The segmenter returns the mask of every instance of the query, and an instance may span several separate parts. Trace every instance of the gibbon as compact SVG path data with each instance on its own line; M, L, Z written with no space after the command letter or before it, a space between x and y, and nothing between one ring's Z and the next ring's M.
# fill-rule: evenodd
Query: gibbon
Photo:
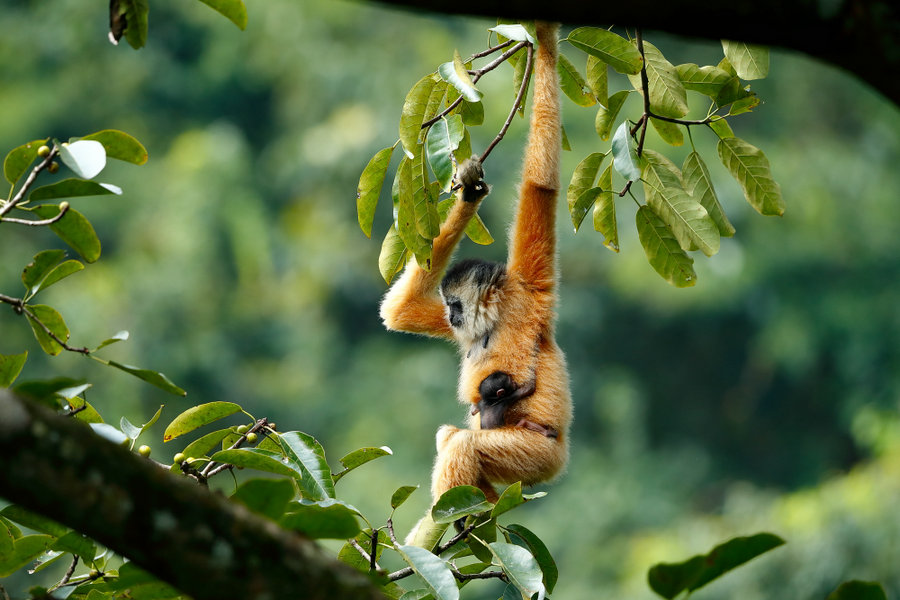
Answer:
M534 381L528 382L522 386L516 386L509 374L497 371L485 378L479 386L480 400L471 411L472 415L480 413L480 429L491 429L506 425L506 414L511 405L520 399L531 395L535 389ZM521 418L516 426L531 429L549 437L558 437L558 433L551 427L537 424Z
M431 271L425 271L413 259L382 300L380 313L387 329L416 333L456 341L462 354L458 388L459 401L475 405L467 430L444 424L437 432L437 456L432 477L432 494L434 501L453 486L477 485L491 502L499 498L492 484L535 484L557 476L568 460L568 431L573 411L565 358L555 341L556 265L555 215L559 188L559 160L561 149L561 128L557 74L556 70L558 25L538 22L533 104L518 205L510 236L507 264L468 259L450 268L440 280L465 228L488 191L478 159L465 161L457 168L458 196L433 243ZM486 423L481 393L483 383L489 396L499 388L510 389L516 400L502 404ZM496 388L497 372L506 377Z

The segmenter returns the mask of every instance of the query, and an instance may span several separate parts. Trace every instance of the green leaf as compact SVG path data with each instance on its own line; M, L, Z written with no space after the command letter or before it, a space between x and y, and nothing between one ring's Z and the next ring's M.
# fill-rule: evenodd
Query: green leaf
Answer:
M55 410L61 406L58 400L58 394L64 390L78 386L84 383L84 381L63 377L59 377L50 380L32 381L21 382L12 389L17 395L25 397Z
M870 582L857 580L853 580L842 583L835 591L828 595L827 600L887 600L887 597L882 586L876 582Z
M186 396L187 392L176 385L165 375L162 373L137 367L116 362L108 359L108 361L101 361L111 366L126 372L140 379L174 395Z
M346 474L364 464L381 457L392 455L391 449L385 445L381 447L367 447L356 450L346 455L339 460L344 467L344 470L333 475L333 479L335 483Z
M536 43L535 39L530 35L523 25L519 24L501 24L487 30L492 31L508 39L515 41L526 41L532 44Z
M82 398L77 397L73 397L68 400L71 407L71 412L77 409L81 409L75 415L76 419L85 423L103 423L103 419L93 406Z
M448 191L453 175L453 164L450 156L458 147L464 135L464 128L461 115L454 115L439 119L430 129L427 138L427 155L429 164L443 190Z
M424 581L430 593L437 600L459 600L459 591L455 579L447 563L442 559L423 548L409 545L401 545L397 549L401 556Z
M752 80L765 78L769 70L769 51L766 47L731 41L722 40L722 45L725 56L732 65L740 78L746 80Z
M609 165L604 171L599 180L599 186L603 191L599 195L594 203L593 218L593 228L604 236L604 246L617 253L619 252L619 245L615 204L615 195L612 191L612 165Z
M55 541L51 546L51 550L71 553L82 558L85 564L91 565L96 555L96 546L92 541L75 531L70 531Z
M434 84L429 95L423 115L423 122L432 120L436 116L440 109L447 94L449 86L436 74L431 75ZM418 138L419 142L424 142L427 132L427 128L420 128L419 136Z
M365 552L371 556L374 550L376 562L380 559L382 553L385 546L392 547L387 533L383 530L377 531L377 539L373 550L372 545L373 531L367 527L354 538L356 542ZM353 567L362 572L369 572L370 568L370 562L360 554L356 548L349 541L342 546L338 556L338 560Z
M392 495L390 504L392 509L396 509L404 503L414 491L415 491L420 487L417 485L415 486L402 486L395 491Z
M298 531L313 539L344 539L353 538L359 534L361 529L357 520L358 510L333 498L314 502L305 501L292 504L290 510L281 518L280 525L286 529Z
M288 504L294 497L294 488L292 482L286 479L264 479L259 478L248 480L242 483L230 498L240 503L256 513L277 521L282 517Z
M91 179L100 173L106 165L106 150L100 142L93 140L79 140L59 147L59 155L62 162L80 177L87 179Z
M639 167L639 161L629 133L628 121L624 121L617 129L611 144L611 150L616 171L627 180L632 181L636 181L640 179L641 175L641 170Z
M20 373L27 359L27 351L23 351L21 354L13 355L8 355L0 354L0 388L7 388L13 383Z
M526 51L523 49L513 55L510 60L517 59L513 65L514 69L513 80L513 92L515 98L521 89L526 75L527 64ZM519 116L524 118L525 107L531 80L533 76L533 68L532 72L528 74L529 78L525 85L525 90L522 96L522 101L519 107L518 112Z
M426 75L415 84L406 97L400 118L399 133L400 139L406 154L411 160L414 156L414 152L417 145L429 98L436 81L430 75Z
M728 116L732 116L741 114L752 111L752 109L759 105L761 101L760 101L759 97L751 94L746 97L735 100L731 105L729 109Z
M583 159L575 169L567 189L567 204L576 233L590 205L581 207L578 201L586 191L592 188L602 163L606 157L606 153L592 153ZM590 199L591 206L594 200Z
M118 332L111 337L105 340L91 352L95 352L103 348L118 342L127 340L129 337L129 332L124 330Z
M398 169L398 199L396 225L398 232L406 247L415 252L419 245L419 233L417 228L414 191L415 185L413 181L413 161L405 157L401 162ZM415 150L421 153L421 145Z
M148 17L149 9L148 0L120 0L125 7L125 16L127 23L127 27L125 31L125 37L131 47L137 50L146 44L148 29Z
M388 231L382 243L378 261L379 271L386 283L390 284L393 279L403 268L409 259L410 253L398 233L395 225L392 225Z
M101 247L99 239L91 224L81 213L70 207L62 218L49 226L54 233L76 251L89 263L93 263L100 257ZM58 205L42 205L34 208L33 212L43 219L55 218L61 211Z
M19 530L19 536L16 535L10 526L15 527L10 523L8 527L9 520L4 519L0 519L0 560L14 551L15 541L17 537L21 537L21 533Z
M725 214L713 187L712 181L705 163L697 152L691 152L686 158L682 168L682 172L685 190L703 206L716 225L721 236L730 237L734 235L735 230Z
M572 100L576 105L588 107L596 104L596 100L587 85L584 79L577 69L565 55L558 54L557 69L560 87L566 96Z
M601 106L608 106L608 68L607 64L595 56L588 54L586 66L586 83Z
M510 583L520 590L526 598L538 594L539 599L545 595L545 587L543 581L543 574L537 562L529 550L517 545L500 542L493 542L488 545L495 559L495 563L507 574Z
M65 343L69 337L69 331L62 316L52 307L45 305L28 305L29 314L25 313L36 338L44 352L55 357L64 349L54 338L50 336L41 324L60 340Z
M693 269L693 260L683 251L676 238L664 223L648 205L642 205L636 213L636 221L639 238L649 263L666 281L677 287L686 287L693 286L696 282L696 274Z
M689 110L685 89L674 66L669 62L655 46L648 42L643 43L651 111L656 114L667 117L678 118L685 116ZM630 75L629 78L635 89L643 93L640 75Z
M636 74L640 72L642 64L641 56L634 44L614 33L604 29L591 27L583 27L573 30L566 39L569 43L589 54L601 59L619 73L628 74Z
M735 137L733 131L725 118L721 117L710 121L709 126L717 135L720 139L723 138Z
M570 213L576 233L580 227L585 217L595 204L596 200L603 192L602 188L598 187L593 187L583 192L577 199L571 208Z
M714 66L705 66L701 67L692 63L687 63L676 66L676 71L681 82L685 89L699 92L713 99L715 99L721 91L723 87L731 81L733 76L724 70Z
M487 544L497 541L497 523L495 518L489 518L480 522L472 531L465 541L466 546L468 547L471 553L481 561L490 563L494 560L494 556ZM466 525L472 524L471 517L466 521Z
M84 136L80 139L97 141L102 144L106 152L107 157L127 162L138 165L142 165L146 163L149 157L147 150L136 138L124 132L117 130L107 129Z
M233 431L229 428L209 433L190 443L182 452L187 458L197 458L205 456L222 442L225 437Z
M31 165L37 157L37 152L40 146L48 144L46 139L41 139L32 141L15 148L8 153L5 158L3 167L5 177L9 183L14 184L28 171Z
M648 582L653 591L670 600L684 591L693 592L729 571L785 543L780 537L767 533L761 533L747 537L737 537L717 546L705 555L699 555L680 563L673 564L663 563L653 566L648 573Z
M437 69L442 79L458 90L465 100L472 102L480 102L483 95L475 86L457 50L454 50L454 60L451 62L444 63Z
M325 459L323 447L313 437L301 432L289 432L278 435L276 439L280 444L286 458L300 467L301 477L298 481L303 497L308 500L317 501L335 497L334 484L329 467Z
M35 255L30 263L23 269L22 278L23 283L27 291L32 295L40 283L65 257L65 251L61 250L44 250Z
M494 239L490 233L479 215L476 213L466 226L465 233L468 238L475 243L481 245L489 245L493 243Z
M241 411L241 406L233 402L216 401L195 406L181 413L170 422L165 431L163 441L167 442L179 436Z
M608 101L608 107L601 105L598 110L595 120L595 129L602 140L605 141L609 139L612 129L614 123L616 118L629 95L628 91L624 90L616 93L611 96Z
M376 153L364 169L360 178L357 190L357 210L359 225L367 237L371 237L371 233L375 211L394 147L392 146L383 149Z
M650 122L663 141L670 145L678 147L684 145L684 138L680 126L671 122L651 117Z
M80 179L69 178L55 183L34 189L29 196L29 201L40 201L66 198L111 195L122 195L122 190L116 186Z
M246 29L248 18L246 8L242 0L199 0L209 6L226 17L242 30Z
M22 537L16 540L13 551L10 554L0 557L0 577L8 577L29 563L34 560L44 552L49 549L55 540L54 536L37 534Z
M558 580L558 568L552 556L546 546L541 539L522 525L512 524L504 528L510 535L511 542L529 550L537 562L543 574L543 581L548 593L552 593Z
M13 504L5 507L0 513L5 518L35 531L55 537L59 537L64 535L71 530L60 523L28 510L18 505Z
M521 482L516 482L507 487L500 496L491 513L491 518L494 519L505 513L526 502L522 495L522 487Z
M721 162L739 183L747 200L760 214L782 216L785 208L780 187L772 178L769 162L761 150L737 137L721 138L717 145L718 154Z
M431 513L435 523L440 524L450 523L465 516L479 514L493 509L493 504L487 501L483 492L475 486L459 486L447 491L436 501Z
M212 455L210 459L216 462L231 464L238 467L249 468L281 475L289 476L298 480L302 475L299 465L286 460L281 453L259 448L238 448L236 449L222 450Z

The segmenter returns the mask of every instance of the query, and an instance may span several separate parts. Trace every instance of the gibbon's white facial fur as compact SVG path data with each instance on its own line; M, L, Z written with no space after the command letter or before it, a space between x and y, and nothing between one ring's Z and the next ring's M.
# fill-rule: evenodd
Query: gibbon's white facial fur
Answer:
M505 266L501 263L472 259L466 259L450 268L441 283L440 293L445 306L447 317L457 339L463 347L470 347L490 333L499 318L499 308L502 286L505 279Z

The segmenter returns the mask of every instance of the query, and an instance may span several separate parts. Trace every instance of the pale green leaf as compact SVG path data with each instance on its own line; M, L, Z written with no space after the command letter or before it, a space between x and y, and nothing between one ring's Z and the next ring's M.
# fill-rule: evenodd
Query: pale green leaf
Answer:
M651 111L656 114L667 117L678 118L685 116L689 110L685 89L674 66L670 63L654 45L648 42L643 43ZM628 75L635 89L643 93L640 75Z
M604 246L615 252L619 253L619 244L615 204L616 195L612 191L612 165L609 165L604 171L599 180L599 187L603 190L595 200L593 214L593 225L595 230L604 236Z
M596 56L588 54L586 68L586 83L601 106L608 106L609 101L608 94L608 65Z
M638 158L630 136L628 122L624 121L617 129L611 144L611 149L614 167L619 174L623 176L626 180L635 181L639 180L641 176L641 171Z
M635 45L618 35L605 29L590 27L582 27L572 31L566 39L574 46L602 60L619 73L628 74L636 74L640 72L642 64L641 56Z
M205 456L214 448L218 446L232 431L230 428L217 431L204 435L188 445L182 452L187 458L197 458Z
M636 214L636 224L640 241L650 264L666 281L677 287L688 287L696 284L696 274L693 269L693 260L684 252L673 234L649 206L645 205L639 208Z
M684 138L680 126L671 122L654 118L650 119L652 125L662 140L670 145L678 147L684 145Z
M440 118L429 130L426 144L428 161L434 174L444 191L448 192L453 175L453 162L451 158L453 152L455 152L463 138L465 131L461 115L457 114L449 117Z
M360 227L367 237L371 237L371 233L375 211L394 147L392 146L378 151L369 162L363 171L360 177L357 190L357 214Z
M748 80L762 79L768 75L769 67L769 51L766 47L732 41L722 40L722 45L725 56L734 68L736 73L741 79Z
M137 139L130 135L121 131L110 129L106 129L80 138L84 140L94 140L100 142L104 148L108 157L138 165L142 165L146 163L149 157L147 150Z
M721 91L723 87L730 82L733 76L727 72L715 66L705 66L701 67L692 63L687 63L676 66L676 71L685 89L699 92L711 98L715 99Z
M717 135L720 138L726 138L735 137L733 131L725 118L721 117L710 121L709 126Z
M8 577L34 560L49 548L57 538L49 535L36 534L22 537L15 541L13 551L6 555L0 557L0 577Z
M543 574L537 562L529 550L521 546L502 542L493 542L488 545L494 557L495 561L509 578L509 582L521 591L526 598L537 594L539 599L544 597L546 591L543 581Z
M589 206L578 212L578 217L576 220L576 205L579 199L588 189L592 188L599 172L600 167L607 154L605 153L592 153L583 159L575 169L567 189L567 202L572 221L576 231L587 210L591 207Z
M459 600L459 591L455 579L447 563L442 559L423 548L407 545L400 545L397 550L403 558L423 580L436 600Z
M388 231L382 243L378 261L379 271L386 283L390 284L394 277L402 270L409 258L410 252L407 248L397 232L396 228L393 224Z
M248 18L246 8L242 0L199 0L226 17L242 30L246 29Z
M13 383L20 373L27 359L27 351L23 351L21 354L11 355L0 354L0 388L7 388Z
M471 102L480 102L483 95L475 86L457 50L454 50L454 61L441 64L438 71L442 79L457 89L464 98Z
M598 110L595 120L595 128L598 134L603 141L608 140L610 136L614 122L629 95L628 91L623 90L612 95L608 100L608 107L601 105Z
M167 442L184 434L241 411L240 405L231 402L217 401L194 406L183 412L173 419L167 427L164 433L163 441Z
M560 87L566 96L579 106L589 107L595 104L596 100L593 96L584 79L573 64L568 59L565 55L559 53L557 64L557 69Z
M426 75L415 84L406 97L401 115L399 127L399 136L407 157L412 158L419 139L422 124L430 95L435 83L431 75Z
M532 35L528 33L524 26L520 24L501 24L489 29L501 36L514 41L526 41L532 44L536 43Z
M720 139L717 146L718 155L722 163L739 183L747 200L760 214L781 216L784 212L785 207L780 187L772 177L769 162L761 150L741 139L736 137Z
M682 173L685 190L705 208L717 227L721 236L730 237L734 235L735 230L725 214L716 194L707 168L703 160L697 152L692 152L686 158L682 168Z
M95 352L99 350L112 344L127 340L129 337L129 332L124 330L117 332L117 333L111 337L103 341L100 345L95 348L92 352Z
M541 539L522 525L512 524L505 528L513 543L529 550L537 562L543 574L543 581L548 593L552 593L558 580L558 568L552 556L546 546Z

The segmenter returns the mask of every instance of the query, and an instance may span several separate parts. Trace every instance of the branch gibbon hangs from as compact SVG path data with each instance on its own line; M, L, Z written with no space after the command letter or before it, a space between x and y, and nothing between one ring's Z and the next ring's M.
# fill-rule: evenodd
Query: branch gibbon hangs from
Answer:
M462 355L458 389L459 401L473 404L469 430L444 424L437 432L437 456L432 478L433 500L455 485L477 485L491 502L499 498L492 484L522 483L529 486L552 478L561 472L568 460L568 431L573 411L565 358L555 341L556 265L555 215L558 194L561 125L556 67L558 24L537 23L537 46L532 113L517 210L510 236L507 264L470 259L446 268L467 224L488 192L478 159L469 159L458 166L456 179L461 186L457 199L433 243L432 268L426 272L412 260L381 302L381 316L388 329L417 333L456 341Z

